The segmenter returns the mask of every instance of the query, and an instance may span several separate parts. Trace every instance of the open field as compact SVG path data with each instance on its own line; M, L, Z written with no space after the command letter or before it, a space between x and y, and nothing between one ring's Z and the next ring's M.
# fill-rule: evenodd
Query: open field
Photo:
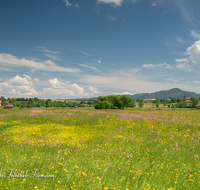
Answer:
M116 110L72 109L28 109L0 110L0 143L1 148L0 157L0 185L1 189L36 189L40 190L44 189L53 190L57 189L61 190L72 189L105 189L139 189L143 190L178 189L200 189L200 148L199 144L200 134L200 111L198 110L146 109L141 109Z

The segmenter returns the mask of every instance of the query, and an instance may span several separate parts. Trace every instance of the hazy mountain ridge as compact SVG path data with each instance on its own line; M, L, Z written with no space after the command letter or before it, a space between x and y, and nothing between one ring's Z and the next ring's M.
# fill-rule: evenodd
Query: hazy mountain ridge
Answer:
M200 94L198 94L194 92L192 92L184 91L178 88L174 88L169 90L164 90L152 93L144 93L132 95L131 96L134 100L141 99L147 99L156 98L163 99L167 99L171 97L176 98L181 98L183 99L185 94L186 97L200 97Z

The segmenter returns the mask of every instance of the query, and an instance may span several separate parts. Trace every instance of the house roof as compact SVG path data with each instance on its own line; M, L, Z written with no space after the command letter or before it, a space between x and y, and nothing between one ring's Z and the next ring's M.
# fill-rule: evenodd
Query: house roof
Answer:
M6 105L6 107L13 107L13 105Z
M196 106L196 107L200 107L200 103L199 102Z
M0 105L2 103L1 99L0 101Z
M143 99L146 100L156 100L154 99Z
M192 99L189 97L187 98L185 99Z

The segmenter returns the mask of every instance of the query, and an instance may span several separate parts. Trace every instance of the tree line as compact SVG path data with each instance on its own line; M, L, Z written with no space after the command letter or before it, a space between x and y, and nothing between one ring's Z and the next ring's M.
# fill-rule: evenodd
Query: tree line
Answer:
M36 108L45 107L74 107L76 106L81 107L85 107L85 103L86 104L91 107L92 105L93 107L93 101L89 100L73 101L62 101L58 100L52 101L51 99L43 100L45 99L40 99L36 97L32 98L7 98L7 99L2 96L1 96L0 100L2 101L2 106L7 106L5 105L11 104L15 107L24 108L29 108L38 107Z

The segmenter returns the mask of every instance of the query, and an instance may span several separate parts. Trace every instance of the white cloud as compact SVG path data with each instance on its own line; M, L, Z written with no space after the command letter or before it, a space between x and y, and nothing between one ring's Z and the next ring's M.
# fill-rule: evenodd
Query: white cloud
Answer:
M62 61L60 60L62 59L58 57L53 55L45 54L44 55L54 60Z
M164 67L168 69L172 68L174 67L170 65L165 62L166 63L160 63L156 65L150 64L145 64L142 66L146 68L150 68L154 69L160 67Z
M200 81L188 81L184 83L189 84L193 83L196 84L200 84Z
M90 85L89 90L93 92L91 93L100 93L102 92L98 91L98 89L91 86Z
M90 56L91 56L91 55L85 52L79 50L75 50L70 48L68 48L69 50L79 52L85 55Z
M89 85L94 86L97 88L101 88L105 89L111 93L114 92L122 92L131 91L132 94L139 93L147 93L163 90L168 90L172 88L179 88L183 90L189 90L199 92L199 88L196 86L189 85L177 83L163 82L150 82L148 78L144 79L146 78L138 72L140 70L134 69L128 69L126 70L114 71L108 75L106 76L85 75L80 77L79 81L83 83L85 83Z
M127 91L125 92L121 92L123 93L119 92L119 93L115 92L112 94L117 95L131 95L133 94Z
M180 59L175 59L176 62L187 62L188 60L188 58L184 58Z
M190 35L191 35L196 38L199 39L200 39L200 33L198 33L198 32L194 30L190 30Z
M2 93L8 94L14 97L25 96L25 97L30 96L36 96L41 95L35 89L32 78L31 77L27 75L22 75L25 77L19 77L21 76L17 75L15 77L8 80L3 81L5 82L0 82L0 88L2 89Z
M112 22L117 21L118 21L118 19L112 15L110 14L106 14L106 18Z
M61 67L57 65L53 62L49 60L48 60L41 62L33 60L29 60L24 58L20 59L10 54L0 54L0 65L4 66L5 67L24 67L31 68L33 70L53 71L62 72L79 72L82 70L75 68L71 68Z
M102 63L99 59L98 62L98 63Z
M49 80L50 87L46 88L43 88L43 93L49 95L55 95L72 96L91 96L91 94L89 93L84 93L84 89L85 88L81 87L75 83L73 84L72 85L69 81L61 82L56 78Z
M41 51L49 53L53 53L56 54L60 52L58 52L49 50L44 47L37 47L38 50Z
M156 3L152 3L151 7L152 6L153 7L157 7L157 4Z
M69 1L68 0L64 0L64 2L67 4L65 4L68 8L70 6L79 7L79 6L76 2L76 4L69 3Z
M0 71L14 71L12 69L0 66ZM1 63L0 62L0 64L1 64Z
M188 48L187 47L187 51L186 54L190 56L190 60L192 61L194 65L199 66L200 66L200 40L198 41L196 41L193 45Z
M121 5L123 1L124 0L97 0L97 3L103 3L101 2L109 4L108 3L114 4L113 5L114 7L118 6L122 6Z
M184 43L186 42L182 39L178 37L176 37L176 41L180 43Z
M4 81L4 79L0 78L0 81Z
M180 64L176 66L176 68L180 69L189 70L187 71L192 71L192 67L187 63L180 63Z
M8 80L1 82L0 83L1 94L6 96L19 97L26 97L41 96L46 98L50 98L50 97L54 98L61 97L67 97L65 98L72 97L90 97L94 95L94 93L100 93L97 88L95 88L91 87L90 90L92 90L92 93L85 92L84 88L75 83L71 84L70 81L63 81L65 82L60 81L56 78L52 79L50 79L47 81L43 81L42 87L40 87L42 82L40 79L36 78L32 78L28 75L24 74L22 78L18 75Z
M95 67L83 64L76 63L76 64L84 67L89 68L99 73L103 74L101 71L96 68Z

